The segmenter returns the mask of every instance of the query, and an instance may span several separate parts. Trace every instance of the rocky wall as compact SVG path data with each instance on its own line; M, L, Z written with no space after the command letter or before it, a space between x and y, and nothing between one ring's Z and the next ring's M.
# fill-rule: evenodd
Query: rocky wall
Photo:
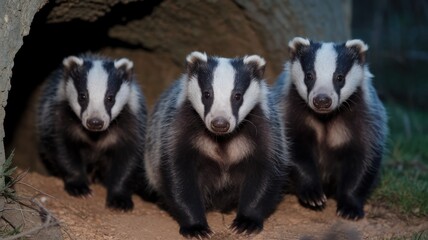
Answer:
M341 41L350 37L350 0L303 1L299 0L278 1L274 0L207 0L203 1L185 0L144 1L134 0L59 0L46 2L41 0L23 1L6 0L0 2L0 80L1 96L0 120L4 119L4 107L7 101L5 128L6 132L5 144L8 150L15 149L15 163L20 166L32 170L42 171L35 145L34 122L34 113L39 87L52 70L56 68L65 56L89 51L97 52L114 57L127 57L134 61L137 78L141 85L151 107L161 92L182 72L185 56L190 52L196 50L203 51L209 54L231 57L249 54L259 54L267 59L266 79L271 83L281 71L284 63L288 59L287 43L293 36L301 36L319 40L328 40ZM8 96L10 78L13 89ZM29 33L23 44L23 37ZM4 150L0 155L4 160Z

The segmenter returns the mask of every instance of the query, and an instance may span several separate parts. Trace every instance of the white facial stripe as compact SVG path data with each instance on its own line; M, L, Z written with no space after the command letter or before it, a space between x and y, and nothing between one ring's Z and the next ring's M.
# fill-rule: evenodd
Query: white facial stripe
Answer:
M260 85L254 79L250 84L243 97L244 101L239 110L238 116L239 118L237 123L241 122L254 107L258 102L261 102L261 93Z
M372 86L372 78L374 77L369 70L367 65L366 65L363 67L364 77L361 81L362 81L363 94L364 94L363 96L365 100L365 102L372 102L371 93L370 87Z
M265 81L261 81L259 86L260 90L260 99L261 107L263 111L266 115L266 116L270 116L270 109L268 105L269 100L268 100L270 93L269 94L269 89L266 82Z
M115 119L123 108L126 103L128 103L130 96L131 92L130 85L126 83L125 83L123 84L122 84L119 90L116 95L115 99L115 103L112 108L111 111L111 120ZM138 110L136 112L135 109L130 108L134 111L135 114ZM136 96L133 96L134 99L137 100ZM138 102L136 105L138 106Z
M333 79L333 75L336 69L336 62L337 54L332 43L327 43L322 45L322 47L317 51L316 58L314 64L316 75L316 79L315 84L311 92L317 93L321 88L326 90L323 91L334 91L334 88L332 80Z
M86 120L93 118L98 118L104 121L103 131L108 127L110 121L110 117L106 110L104 103L105 96L107 89L108 78L108 74L105 70L102 65L102 61L94 61L92 67L89 71L87 77L87 88L89 95L89 102L87 108L83 113L82 118L82 124L86 127Z
M332 99L332 103L330 109L332 110L338 106L338 95L334 87L333 82L333 76L336 69L336 65L337 53L335 49L333 43L324 43L321 47L317 52L314 64L314 68L316 75L316 80L314 85L309 95L309 99L308 103L312 109L317 110L313 103L313 98L319 94L326 94Z
M141 92L139 91L138 90L138 85L129 85L130 91L128 99L131 110L134 114L137 114L139 112L140 108L140 99L144 96L141 96Z
M340 103L341 103L347 100L355 91L358 87L362 85L362 81L364 80L364 68L361 66L354 64L350 70L347 74L345 80L345 84L340 93Z
M200 116L202 120L203 118L204 120L204 106L201 99L202 93L201 95L201 90L199 86L197 78L193 76L192 75L189 81L187 87L187 92L189 100L192 104L193 107Z
M79 103L78 102L78 94L73 82L72 78L68 79L65 86L65 90L66 96L70 106L78 117L80 118L81 116L81 107Z
M231 99L231 94L234 88L235 71L233 67L230 63L228 59L220 58L219 57L217 66L213 73L213 83L212 81L214 99L210 111L207 115L205 119L205 123L207 127L211 128L211 122L214 118L219 117L223 117L229 121L230 125L229 132L233 131L236 125L236 121L232 111L230 99Z
M296 87L299 94L306 102L308 102L308 98L307 87L305 83L304 82L304 78L305 74L304 73L301 65L299 61L296 61L291 65L290 70L293 82Z

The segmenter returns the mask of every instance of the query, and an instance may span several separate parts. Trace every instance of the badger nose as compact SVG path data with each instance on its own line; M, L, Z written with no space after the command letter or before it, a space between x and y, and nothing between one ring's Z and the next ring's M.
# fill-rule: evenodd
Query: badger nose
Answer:
M332 99L326 94L320 94L314 97L316 98L313 99L313 103L316 108L319 109L326 109L330 107L332 103Z
M211 121L211 125L212 129L216 132L223 133L227 132L229 129L230 125L227 119L226 119L222 117L216 117Z
M102 129L104 124L104 123L101 119L97 118L92 118L87 120L86 124L89 130L92 130L97 131Z

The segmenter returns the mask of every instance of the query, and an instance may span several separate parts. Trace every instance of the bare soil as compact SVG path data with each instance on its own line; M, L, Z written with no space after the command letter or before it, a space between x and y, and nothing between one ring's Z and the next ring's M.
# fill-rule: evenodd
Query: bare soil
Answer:
M169 214L154 204L146 202L137 196L133 198L135 206L132 212L123 212L113 211L105 207L106 189L100 185L95 184L91 186L94 196L87 198L78 198L70 196L63 190L63 183L59 178L45 176L35 173L28 173L16 187L18 195L25 196L37 196L37 200L59 221L63 239L86 239L90 240L107 239L182 239L178 232L179 228L177 223L173 220ZM208 222L215 233L211 239L341 239L389 239L393 237L408 237L417 232L428 230L428 218L404 217L380 207L367 204L366 209L366 218L355 222L341 219L335 215L335 200L329 200L325 211L319 212L306 209L300 206L294 196L286 196L276 211L265 223L264 229L259 235L245 236L235 234L228 228L236 213L224 214L216 212L208 212Z

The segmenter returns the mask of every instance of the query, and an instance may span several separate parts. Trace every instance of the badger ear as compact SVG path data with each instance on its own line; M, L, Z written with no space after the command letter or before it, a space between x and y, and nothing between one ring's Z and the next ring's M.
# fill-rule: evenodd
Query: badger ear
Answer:
M266 61L261 57L257 55L252 55L248 56L245 56L243 59L243 63L249 67L253 75L253 78L260 79L262 79L264 74L266 63Z
M116 69L122 69L127 72L131 71L133 68L133 62L126 58L122 58L114 61L114 65Z
M197 51L195 51L186 56L186 67L188 75L192 75L197 69L200 65L207 62L208 60L206 53L202 53Z
M75 56L69 56L63 60L63 66L68 70L74 69L75 67L82 66L83 64L83 59L80 58Z
M296 37L289 41L288 45L289 49L290 59L295 59L305 48L310 46L310 40L305 38L300 37Z
M365 63L366 53L368 49L368 45L363 42L362 40L358 39L354 39L352 40L348 40L345 44L345 46L358 56L358 59L360 63Z
M118 72L120 78L126 81L131 80L132 73L133 67L133 62L126 58L122 58L114 61L114 65Z

